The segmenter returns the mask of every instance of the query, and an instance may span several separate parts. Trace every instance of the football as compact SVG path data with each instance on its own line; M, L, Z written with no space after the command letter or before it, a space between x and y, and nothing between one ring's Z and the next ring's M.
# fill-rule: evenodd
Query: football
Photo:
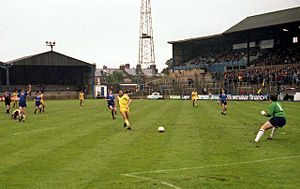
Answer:
M164 132L165 128L163 126L159 126L161 127L158 127L158 132Z
M262 116L263 114L263 117L266 113L266 111L262 110L261 113Z

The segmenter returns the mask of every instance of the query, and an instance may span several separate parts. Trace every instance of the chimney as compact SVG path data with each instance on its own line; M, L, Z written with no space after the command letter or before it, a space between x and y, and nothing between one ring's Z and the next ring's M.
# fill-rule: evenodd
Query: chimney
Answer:
M125 70L125 66L123 65L124 64L120 65L119 69L124 71Z
M130 64L128 62L126 65L125 63L125 68L128 69L130 68Z
M136 69L136 71L137 75L141 75L142 73L142 68L141 64L137 64Z
M155 75L158 73L158 69L157 71L156 66L157 65L153 64L151 65L150 66L151 71L152 69L152 74Z

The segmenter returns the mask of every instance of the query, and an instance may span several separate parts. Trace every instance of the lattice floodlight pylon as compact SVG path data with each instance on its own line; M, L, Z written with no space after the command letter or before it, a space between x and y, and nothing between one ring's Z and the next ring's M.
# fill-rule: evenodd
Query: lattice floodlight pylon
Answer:
M151 13L151 4L150 0L141 0L140 21L140 26L139 47L139 58L138 62L141 66L146 67L148 67L155 64L154 42L153 37L152 18Z

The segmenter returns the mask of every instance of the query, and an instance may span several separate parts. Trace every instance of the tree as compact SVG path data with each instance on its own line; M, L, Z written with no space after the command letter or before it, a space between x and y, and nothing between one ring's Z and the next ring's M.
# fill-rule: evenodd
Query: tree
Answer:
M140 84L144 82L142 77L134 77L132 80L133 83Z
M118 71L114 71L113 73L107 76L107 82L111 82L120 83L124 82L124 80L123 73Z
M163 69L161 73L167 74L170 72L168 71L174 68L173 58L171 58L165 62L165 65L167 65L167 67Z
M173 58L170 58L170 59L166 61L165 66L166 64L168 69L173 69L174 65L173 60Z
M169 70L171 70L169 68L165 68L160 72L167 75L169 74Z

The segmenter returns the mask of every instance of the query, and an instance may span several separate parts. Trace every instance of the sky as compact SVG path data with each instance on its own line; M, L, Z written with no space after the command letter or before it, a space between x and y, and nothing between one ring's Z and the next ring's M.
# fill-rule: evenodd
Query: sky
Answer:
M26 56L35 54L51 50L45 43L47 41L55 41L56 45L53 50L81 60L90 63L96 63L97 68L101 68L105 65L112 68L116 68L123 64L130 63L132 67L135 67L138 61L138 57L140 6L141 0L2 0L0 3L0 61L4 62ZM221 33L248 16L299 6L300 6L300 0L187 0L151 0L152 10L153 32L156 64L160 71L165 67L165 62L172 57L172 46L166 42L194 37L198 37Z

